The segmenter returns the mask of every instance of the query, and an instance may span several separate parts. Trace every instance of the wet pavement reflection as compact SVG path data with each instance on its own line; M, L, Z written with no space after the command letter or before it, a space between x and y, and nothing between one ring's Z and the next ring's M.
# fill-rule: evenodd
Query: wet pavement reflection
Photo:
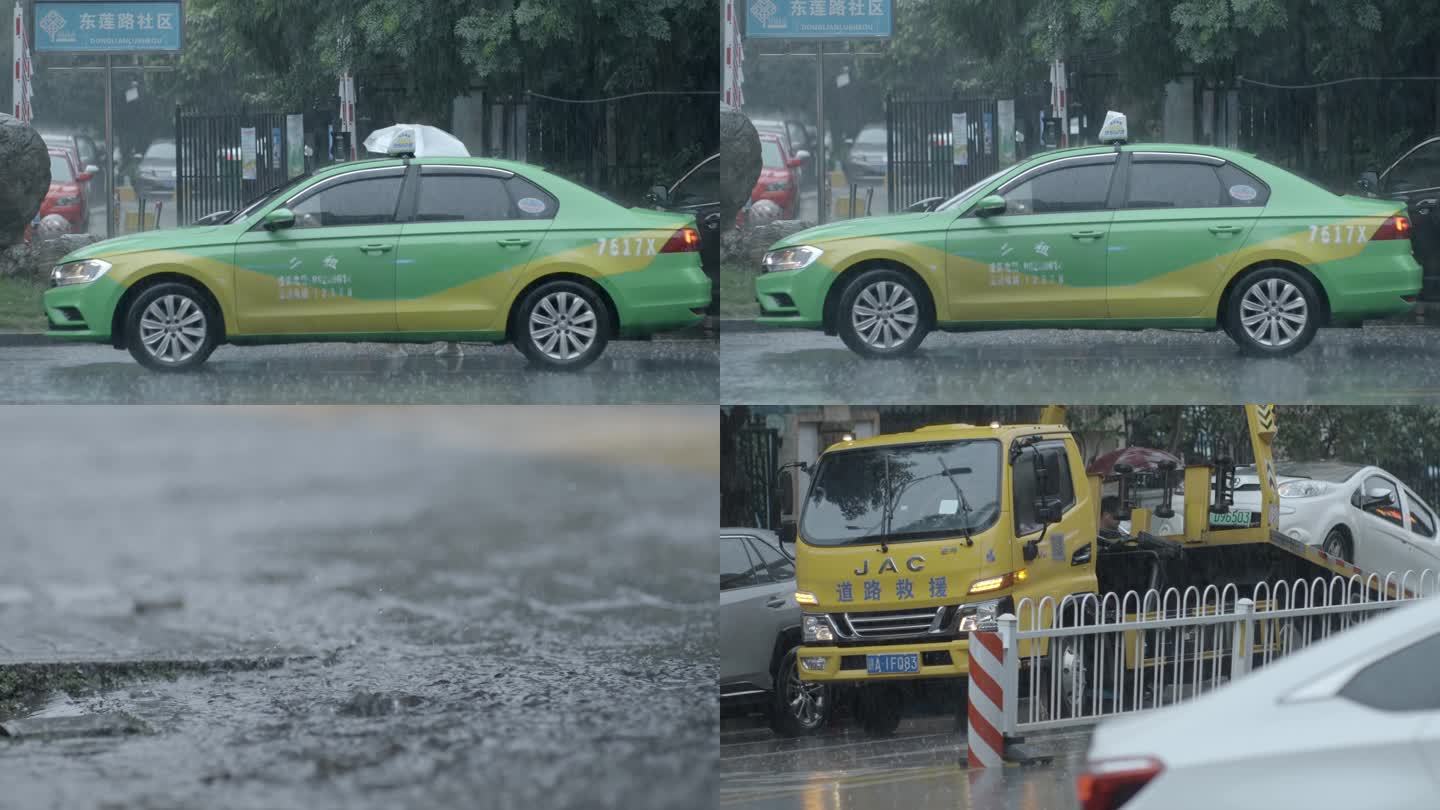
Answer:
M993 769L969 769L960 761L965 739L950 720L910 719L892 739L868 739L860 731L832 731L813 738L787 739L776 737L763 727L744 728L729 720L721 731L721 807L751 810L861 810L867 808L906 808L912 810L1069 810L1078 808L1073 786L1083 744L1080 737L1055 738L1050 744L1059 753L1049 763Z
M0 568L0 664L49 626L47 653L62 658L125 657L155 638L174 656L274 645L308 654L278 667L123 679L99 691L39 697L43 710L132 717L149 733L69 739L0 739L0 805L30 808L442 808L653 808L709 805L718 789L713 529L718 497L713 408L551 409L194 408L145 406L100 408L0 407L5 462L0 507L5 519L5 563ZM164 594L144 611L116 594Z
M1002 402L1063 402L1073 404L1144 404L1276 402L1340 404L1431 402L1440 396L1440 328L1421 326L1368 326L1364 329L1322 330L1310 347L1285 360L1242 357L1227 336L1209 333L1148 330L1141 332L1033 330L955 334L931 333L914 357L887 361L866 360L847 349L839 338L808 331L722 332L721 401L808 405L828 403L904 404Z
M437 356L435 346L367 344L300 344L258 347L222 346L198 372L183 375L154 373L141 367L125 352L94 345L49 345L0 348L0 402L319 403L545 403L568 404L611 403L717 403L718 347L713 340L656 340L651 342L615 341L592 366L577 374L533 370L513 347L465 344L462 357Z

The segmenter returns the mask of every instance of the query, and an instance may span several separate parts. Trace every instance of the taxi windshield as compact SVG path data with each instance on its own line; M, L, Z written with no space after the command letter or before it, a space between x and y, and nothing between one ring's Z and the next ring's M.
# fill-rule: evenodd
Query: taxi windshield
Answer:
M985 530L998 519L1000 490L1000 442L986 439L912 444L838 451L826 455L821 461L805 503L800 528L805 541L819 546L837 546L856 543L944 537Z
M224 220L222 224L228 224L237 222L247 217L271 201L289 193L311 179L313 173L307 172L295 178L291 181L272 188L260 196L248 202L239 210Z
M956 195L938 206L935 210L939 211L955 209L968 203L969 199L982 188L987 186L1009 171L1013 167L1005 167L972 185L966 188Z

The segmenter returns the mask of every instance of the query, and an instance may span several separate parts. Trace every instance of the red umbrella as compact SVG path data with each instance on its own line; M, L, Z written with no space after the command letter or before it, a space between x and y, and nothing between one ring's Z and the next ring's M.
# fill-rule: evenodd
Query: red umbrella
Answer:
M1088 465L1087 474L1108 477L1113 476L1115 465L1121 463L1129 465L1137 471L1158 471L1162 462L1172 462L1177 469L1183 467L1181 460L1166 451L1139 447L1127 447L1107 453L1097 458Z

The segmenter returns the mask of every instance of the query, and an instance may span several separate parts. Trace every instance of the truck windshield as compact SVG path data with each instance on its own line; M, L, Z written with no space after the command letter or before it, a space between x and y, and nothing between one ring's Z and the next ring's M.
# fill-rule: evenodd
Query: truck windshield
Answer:
M823 546L942 537L982 531L995 523L999 515L1000 477L1000 442L988 439L901 445L831 452L822 458L804 506L800 528L804 541ZM885 529L889 501L889 531Z

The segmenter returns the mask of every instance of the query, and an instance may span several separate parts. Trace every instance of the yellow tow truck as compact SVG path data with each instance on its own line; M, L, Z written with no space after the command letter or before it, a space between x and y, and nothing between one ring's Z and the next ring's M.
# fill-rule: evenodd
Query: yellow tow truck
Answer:
M1251 596L1255 584L1328 575L1351 576L1357 569L1281 534L1272 447L1278 430L1273 405L1246 405L1245 409L1261 495L1259 512L1233 509L1234 464L1224 458L1167 472L1164 494L1154 511L1133 507L1132 472L1119 466L1118 500L1132 527L1124 542L1108 542L1098 534L1103 479L1088 475L1077 441L1065 425L1064 407L1047 407L1038 425L937 425L908 432L840 442L825 450L815 465L796 534L797 600L804 611L799 663L801 679L857 689L857 719L871 735L891 734L901 719L905 695L924 690L954 691L968 674L967 633L1024 603L1155 589L1236 585L1238 596ZM1183 534L1157 538L1148 533L1153 516L1168 517L1176 479L1184 476ZM1077 611L1097 600L1066 602ZM1017 612L1024 630L1032 611Z

